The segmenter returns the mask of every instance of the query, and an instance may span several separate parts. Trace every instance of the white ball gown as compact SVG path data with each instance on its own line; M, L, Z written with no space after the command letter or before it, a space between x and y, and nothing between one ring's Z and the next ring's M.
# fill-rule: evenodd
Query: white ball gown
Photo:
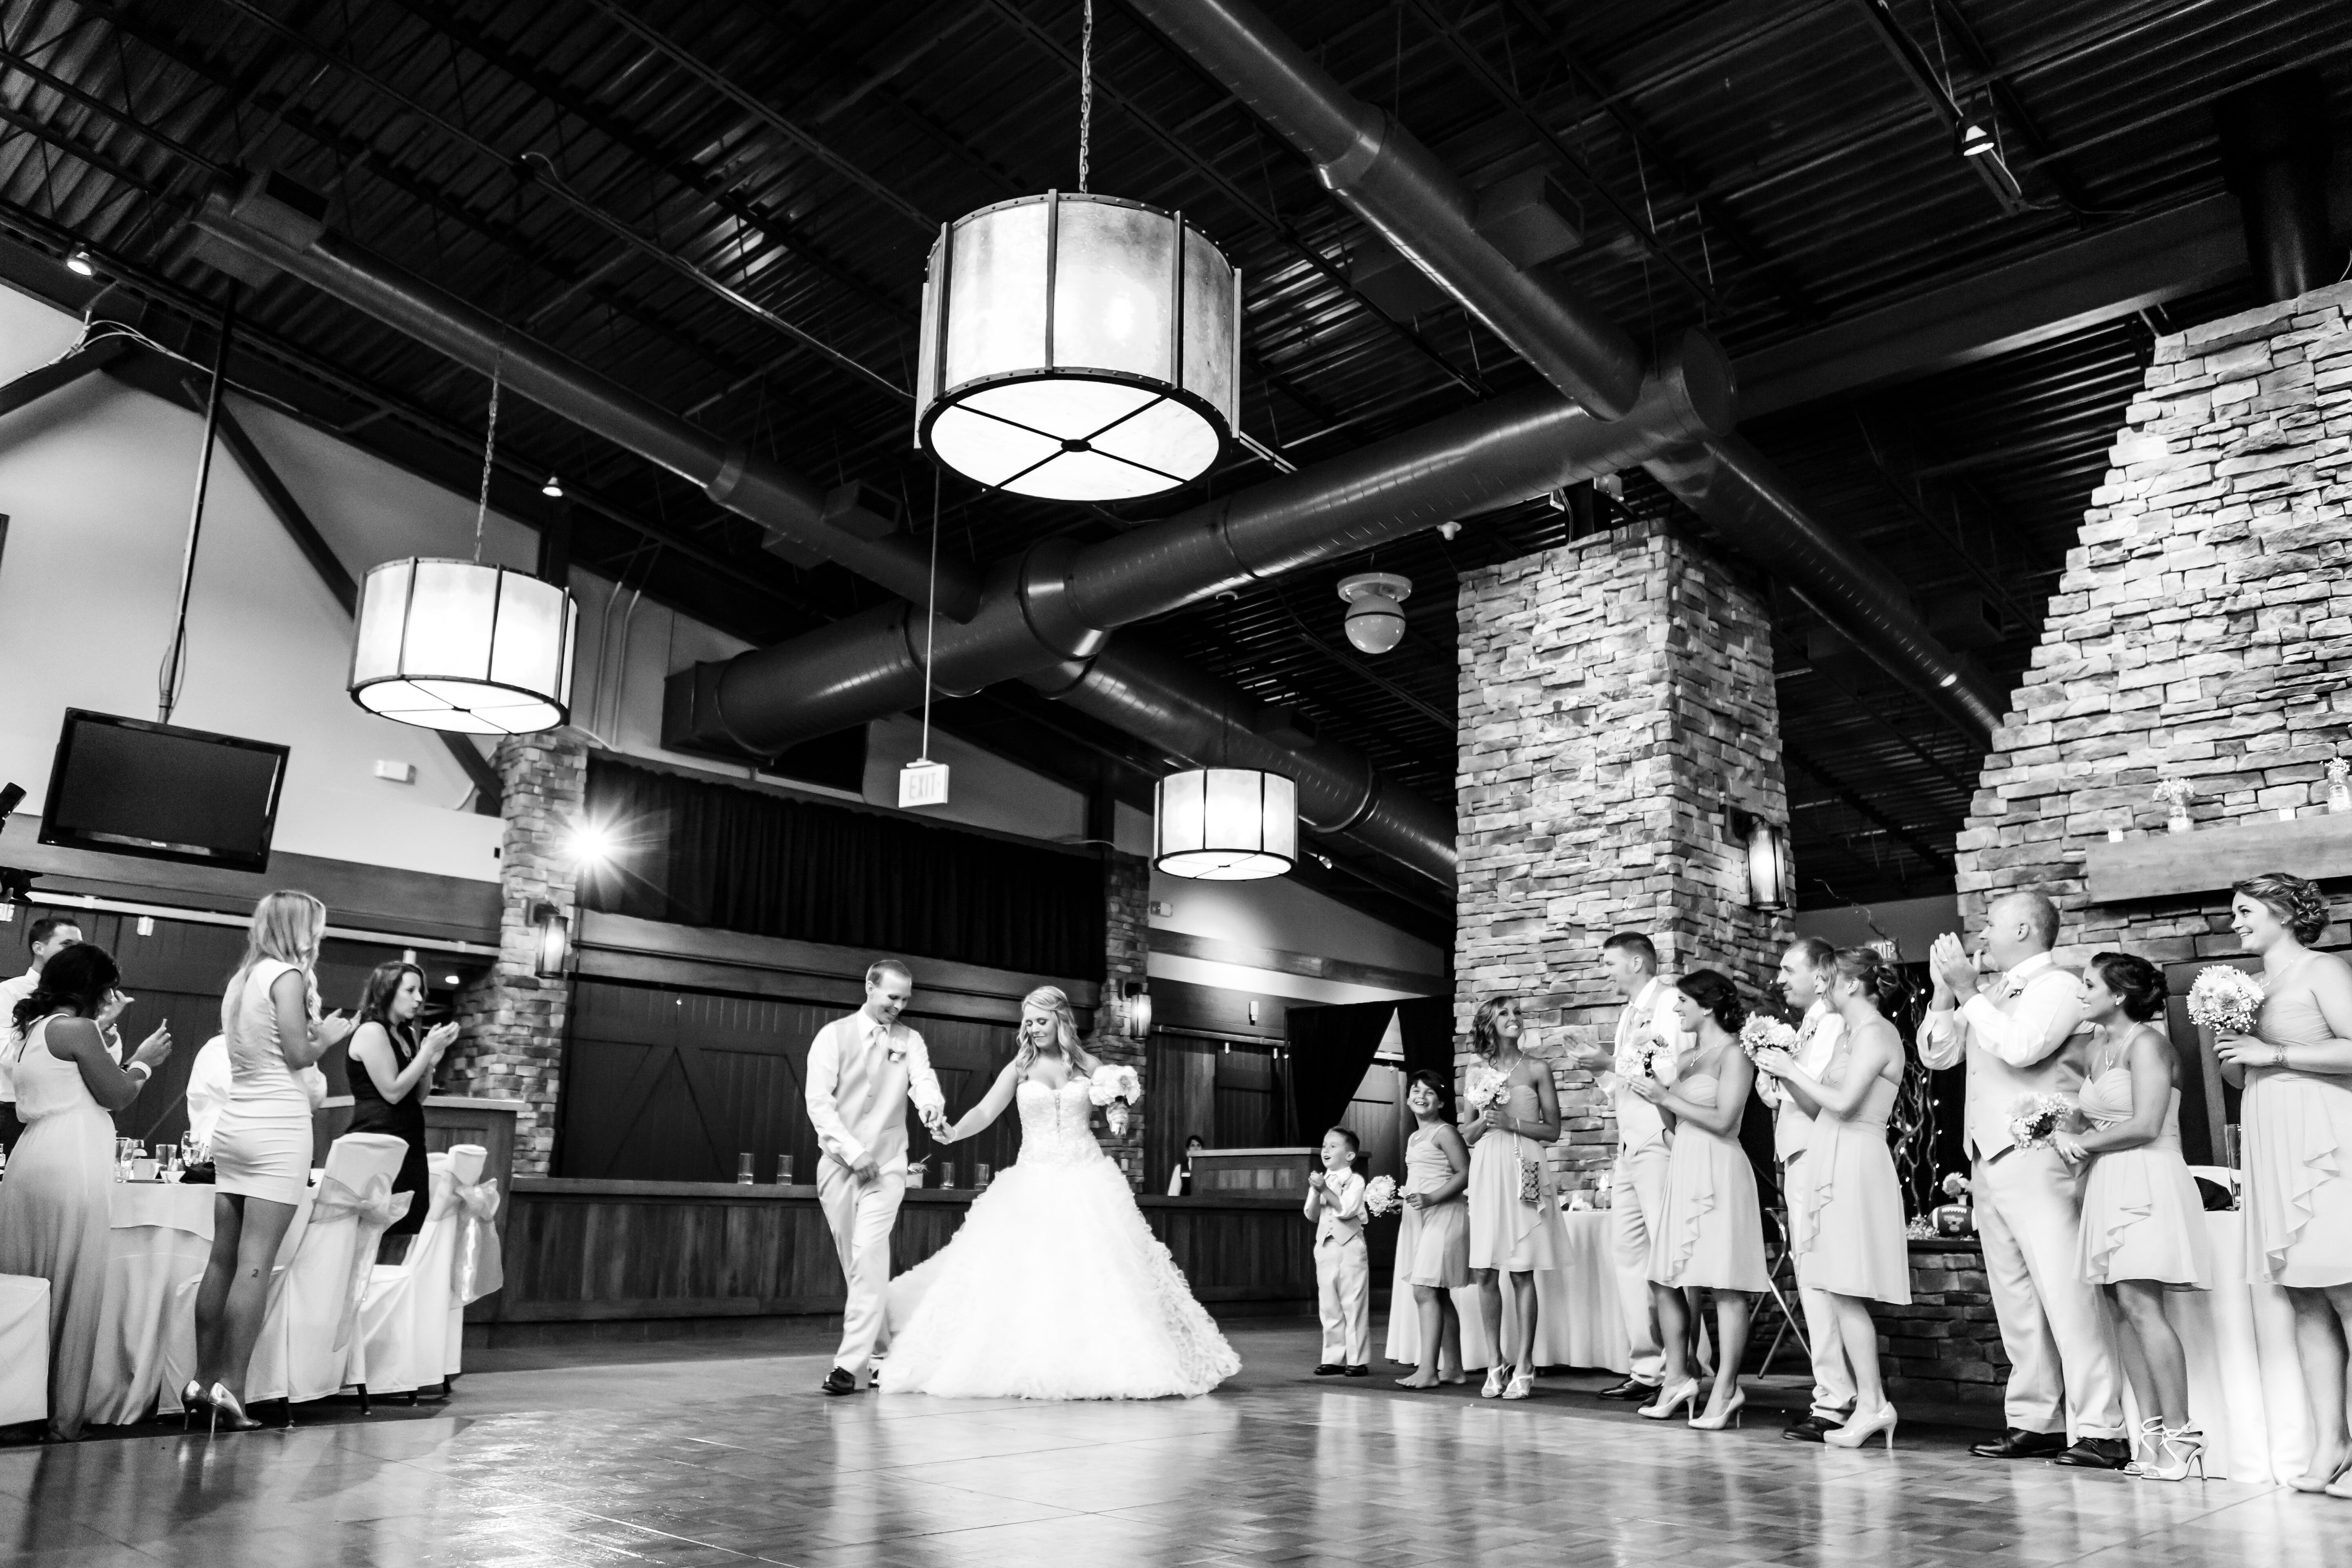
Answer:
M1076 1079L1057 1089L1025 1080L1014 1091L1022 1125L1021 1152L972 1203L964 1224L947 1247L890 1286L890 1320L897 1325L878 1380L885 1391L959 1397L1018 1397L1045 1400L1133 1399L1203 1394L1241 1369L1236 1356L1142 1216L1118 1166L1103 1153L1089 1127L1092 1107L1086 1080Z

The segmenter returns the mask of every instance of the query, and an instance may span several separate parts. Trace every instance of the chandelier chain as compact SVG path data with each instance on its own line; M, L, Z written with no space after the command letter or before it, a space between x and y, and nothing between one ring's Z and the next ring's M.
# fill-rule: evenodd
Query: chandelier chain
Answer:
M502 341L494 356L491 393L488 405L485 451L478 494L474 546L474 563L478 565L482 561L487 510L493 468L497 426L499 416L503 359L503 344Z
M1094 0L1084 0L1083 7L1080 68L1080 113L1077 190L1080 194L1087 193L1090 174L1090 146L1093 87L1091 55L1094 34Z

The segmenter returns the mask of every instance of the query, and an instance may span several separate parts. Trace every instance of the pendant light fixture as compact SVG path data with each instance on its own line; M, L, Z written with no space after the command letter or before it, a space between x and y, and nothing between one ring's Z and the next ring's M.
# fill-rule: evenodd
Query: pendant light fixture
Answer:
M1092 0L1086 0L1080 56L1081 89L1078 188L995 203L943 226L930 254L923 296L917 390L916 442L940 462L990 488L1045 499L1094 502L1155 495L1207 472L1238 426L1240 276L1219 248L1176 213L1090 192Z
M577 607L563 586L481 561L500 390L501 356L495 362L472 560L410 558L383 563L370 570L362 582L348 689L355 703L381 716L424 728L476 734L525 734L564 724L576 638Z
M1154 790L1154 868L1187 879L1216 880L1262 879L1288 873L1297 858L1297 817L1295 782L1286 776L1257 770L1219 767L1182 771L1160 780Z

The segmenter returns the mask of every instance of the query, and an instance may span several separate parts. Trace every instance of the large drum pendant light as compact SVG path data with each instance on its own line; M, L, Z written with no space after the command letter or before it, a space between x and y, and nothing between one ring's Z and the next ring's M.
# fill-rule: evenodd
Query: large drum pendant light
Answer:
M1091 5L1087 5L1082 54L1079 189L995 203L943 226L932 249L923 294L916 401L916 443L940 462L984 486L1037 498L1095 502L1149 496L1181 486L1210 469L1238 425L1240 278L1221 250L1175 213L1087 192L1091 97Z
M1288 873L1297 859L1297 820L1295 782L1286 776L1251 769L1209 768L1179 772L1161 780L1155 789L1154 866L1172 875L1197 879L1231 880L1261 879Z
M576 642L577 608L565 587L481 560L499 397L501 359L495 362L473 559L408 558L383 563L369 570L362 585L347 690L357 704L385 718L425 728L477 734L526 734L564 724Z

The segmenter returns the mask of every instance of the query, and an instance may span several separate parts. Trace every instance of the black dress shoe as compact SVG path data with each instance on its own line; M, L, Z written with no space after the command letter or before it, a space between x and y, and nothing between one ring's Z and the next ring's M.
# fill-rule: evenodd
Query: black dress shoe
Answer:
M821 1391L827 1395L847 1395L860 1392L856 1379L844 1368L834 1367L821 1384Z
M2000 1438L1972 1445L1969 1451L1974 1456L1991 1458L2052 1458L2065 1451L2067 1445L2063 1433L2040 1433L2010 1427Z
M1840 1428L1843 1424L1843 1418L1810 1414L1785 1427L1781 1435L1785 1440L1822 1444L1826 1433Z
M2129 1445L2124 1439L2084 1437L2055 1457L2052 1462L2056 1465L2099 1469L2121 1469L2130 1461Z
M1595 1397L1605 1400L1646 1404L1655 1399L1659 1392L1658 1385L1645 1383L1629 1377L1619 1384L1597 1392Z
M1344 1375L1350 1377L1369 1377L1370 1371L1369 1364L1351 1364L1345 1367Z
M1314 1369L1314 1376L1332 1376L1344 1374L1347 1370L1341 1363L1318 1363Z

